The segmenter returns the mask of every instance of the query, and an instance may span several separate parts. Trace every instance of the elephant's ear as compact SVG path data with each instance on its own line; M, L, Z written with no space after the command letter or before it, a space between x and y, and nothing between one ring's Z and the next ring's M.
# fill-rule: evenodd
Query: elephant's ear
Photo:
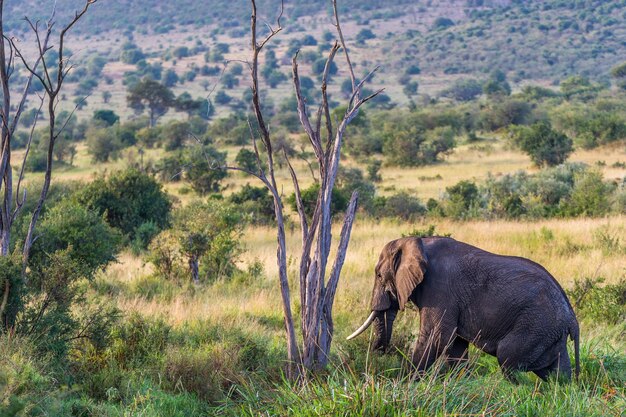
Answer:
M400 309L403 310L405 305L415 288L423 281L426 270L427 261L422 242L420 238L409 238L399 246L394 258L395 280L398 301Z

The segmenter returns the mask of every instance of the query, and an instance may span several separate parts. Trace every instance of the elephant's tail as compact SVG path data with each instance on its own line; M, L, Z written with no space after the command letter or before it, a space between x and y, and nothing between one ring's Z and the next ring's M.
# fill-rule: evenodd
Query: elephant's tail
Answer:
M579 347L579 338L580 336L578 323L575 321L573 325L570 329L570 336L574 343L575 363L575 376L578 381L580 371Z

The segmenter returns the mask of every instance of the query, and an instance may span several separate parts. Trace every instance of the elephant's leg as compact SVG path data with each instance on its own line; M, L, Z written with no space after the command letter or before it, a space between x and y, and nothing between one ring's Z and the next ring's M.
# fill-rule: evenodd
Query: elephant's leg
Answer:
M456 316L435 312L423 312L421 316L420 334L412 354L412 363L415 371L420 375L424 373L434 362L452 346L456 340ZM458 345L455 352L461 348Z
M553 349L553 347L546 349L545 335L529 333L527 329L520 327L511 332L501 340L497 344L496 356L500 366L506 378L513 382L517 382L513 374L518 371L532 371L543 368L551 364L551 360L543 359L549 357L547 350Z
M564 341L559 343L557 356L550 365L540 369L534 370L533 371L536 375L545 381L551 376L556 376L568 381L571 379L571 372L572 372L570 359L567 350L566 341Z
M448 364L454 366L462 364L468 361L468 356L469 342L463 339L458 336L456 337L450 346L446 349L447 360Z

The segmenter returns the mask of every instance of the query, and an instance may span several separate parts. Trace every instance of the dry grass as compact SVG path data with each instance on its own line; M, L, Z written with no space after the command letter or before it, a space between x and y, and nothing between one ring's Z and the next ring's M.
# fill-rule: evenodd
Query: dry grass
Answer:
M496 253L527 257L545 266L565 288L570 287L575 279L590 276L603 276L608 283L614 283L626 276L626 217L620 216L600 219L548 220L534 222L476 221L461 223L445 220L437 221L437 232L452 233L453 237ZM233 290L226 284L216 284L207 291L179 294L169 301L144 299L140 297L119 299L119 306L126 311L139 311L143 314L163 316L174 325L190 320L203 319L239 326L251 331L261 330L254 317L281 317L280 299L277 292L276 241L274 228L256 227L248 230L243 237L247 250L241 260L242 265L258 260L266 266L266 278L261 282L250 283L245 292ZM340 282L335 309L339 315L354 311L366 311L371 289L372 272L380 250L386 242L418 228L425 228L425 223L404 223L388 221L357 220ZM128 254L120 258L121 264L110 269L109 273L114 279L127 280L135 279L146 272L140 261ZM292 294L296 305L297 291L294 281L299 245L299 235L297 230L288 231L289 268L292 279ZM621 247L606 250L600 239L600 233L619 239ZM356 323L361 317L353 317Z

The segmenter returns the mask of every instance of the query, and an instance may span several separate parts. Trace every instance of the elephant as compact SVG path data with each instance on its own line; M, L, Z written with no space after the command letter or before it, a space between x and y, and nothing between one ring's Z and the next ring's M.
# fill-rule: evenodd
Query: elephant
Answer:
M373 323L375 327L372 349L386 351L391 338L393 323L399 310L403 310L409 301L417 306L420 316L419 335L411 355L412 368L420 376L441 356L452 366L467 362L469 342L486 353L496 357L506 378L515 383L517 371L532 372L544 380L555 374L567 380L571 379L572 368L567 349L568 335L574 341L576 378L580 370L579 357L579 328L577 318L563 289L549 272L539 264L522 257L498 255L448 237L406 237L389 242L384 246L375 269L375 279L371 303L371 313L363 325L347 339L351 339L362 333Z

